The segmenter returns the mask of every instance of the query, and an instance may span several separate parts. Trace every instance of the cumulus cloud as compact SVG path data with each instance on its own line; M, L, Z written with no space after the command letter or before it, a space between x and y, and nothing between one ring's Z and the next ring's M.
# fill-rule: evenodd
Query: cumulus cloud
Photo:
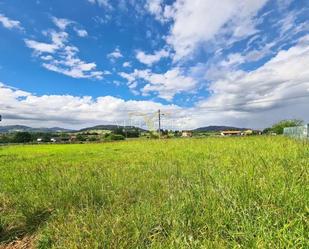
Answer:
M131 117L137 118L136 113L145 113L154 112L160 109L168 108L173 109L179 108L173 105L164 105L150 101L140 101L130 100L126 101L122 99L110 96L105 96L94 98L87 96L79 97L68 95L45 95L39 96L10 87L0 82L0 110L3 117L3 125L14 124L23 124L35 126L62 126L72 128L79 128L91 125L102 124L110 124L129 125Z
M8 29L13 29L13 28L22 30L23 29L20 22L21 21L13 20L0 13L0 22L3 26L4 27Z
M228 110L240 112L247 119L252 118L256 119L260 118L260 124L265 120L266 116L270 123L276 117L280 119L289 117L306 118L306 105L309 101L309 71L306 69L309 62L309 36L305 36L299 40L297 45L287 50L280 51L276 56L259 68L253 71L249 72L238 70L233 70L228 72L224 72L215 80L210 84L209 89L211 96L206 100L200 102L198 106L204 109L214 109L219 112Z
M156 93L160 98L165 99L171 101L176 94L183 92L188 92L193 91L196 87L198 82L193 78L186 76L181 68L176 67L162 74L154 73L150 70L135 70L131 74L120 72L120 76L126 79L130 88L135 88L139 85L135 82L142 80L148 83L139 90L143 93L142 94L146 95L150 93Z
M169 51L165 49L161 49L163 50L156 51L152 54L146 54L145 52L141 51L137 51L136 56L136 57L140 62L149 66L150 66L159 61L163 58L169 57L170 55Z
M86 30L82 29L75 28L74 30L76 31L77 35L81 37L85 37L88 36L88 32Z
M131 67L131 63L129 62L124 62L123 64L123 68L124 67L128 68Z
M304 119L309 122L307 112L309 100L309 72L306 67L309 63L309 36L308 35L299 39L296 45L286 50L281 50L271 59L260 67L249 72L237 69L232 65L237 65L248 59L238 54L231 55L227 61L217 64L218 68L216 74L207 70L207 64L196 70L206 72L205 79L211 79L208 86L209 97L199 101L191 108L183 108L178 112L188 119L188 124L191 128L203 125L214 125L218 124L233 125L244 127L264 128L281 119L294 118ZM141 79L146 80L147 84L140 89L144 93L158 91L160 96L166 99L171 99L176 89L185 91L196 88L195 84L190 84L192 80L187 81L188 89L181 84L187 80L175 80L180 73L176 71L163 74L155 74L148 70L135 70L132 74L122 73L121 76L127 79L130 88L138 88ZM198 74L192 69L192 74Z
M122 53L121 53L120 49L116 48L115 50L107 55L108 58L112 60L111 61L115 62L115 60L123 57Z

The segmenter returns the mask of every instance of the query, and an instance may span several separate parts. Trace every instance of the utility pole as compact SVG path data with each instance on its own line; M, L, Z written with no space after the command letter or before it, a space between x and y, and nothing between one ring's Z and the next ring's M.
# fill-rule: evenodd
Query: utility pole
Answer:
M161 116L164 116L164 114L162 114L160 108L158 111L158 116L159 130L159 140L161 137Z
M159 140L161 137L161 112L159 108L158 112L158 116L159 130Z

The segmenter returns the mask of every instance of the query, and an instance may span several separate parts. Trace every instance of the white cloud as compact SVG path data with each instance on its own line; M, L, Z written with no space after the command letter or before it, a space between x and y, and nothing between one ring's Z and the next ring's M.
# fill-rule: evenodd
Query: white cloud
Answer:
M8 29L12 29L14 28L22 30L23 29L21 25L20 21L10 19L2 14L0 14L0 22L4 27Z
M297 45L287 50L280 51L274 58L261 67L253 71L249 72L239 71L221 72L222 76L209 85L209 89L212 94L210 98L199 103L199 106L206 109L215 109L219 112L225 110L238 111L244 116L243 120L248 119L261 119L259 123L267 122L269 123L273 122L275 118L280 119L293 117L306 118L306 110L305 105L309 100L309 74L307 67L309 60L309 36L301 38ZM299 105L297 109L295 103Z
M88 36L88 32L87 31L83 29L79 29L75 28L74 30L76 31L77 35L81 37L85 37Z
M163 0L147 0L145 6L148 11L153 15L154 15L157 20L161 22L165 22L167 20L164 16L164 13Z
M64 30L65 30L67 26L74 23L73 21L67 19L61 18L52 17L52 20L53 22L59 29Z
M170 70L163 74L154 73L150 70L134 70L134 72L129 74L127 73L120 73L120 76L127 79L129 87L133 84L135 89L138 85L135 84L137 81L142 80L146 81L147 83L141 90L142 93L146 95L150 93L157 93L160 98L165 99L171 101L177 93L193 91L197 85L197 81L189 76L185 76L183 72L180 68L177 67Z
M40 57L41 59L46 61L53 60L53 56L49 55L45 55L44 57L44 55Z
M124 67L128 68L131 67L131 63L129 62L124 62L123 64L123 68Z
M110 53L106 56L109 58L113 61L115 61L115 60L123 57L123 56L121 52L117 47L113 52Z
M102 7L109 8L109 9L112 8L111 3L110 5L109 0L88 0L89 3L93 4L97 4Z
M77 57L78 48L71 46L65 46L59 55L59 58L53 60L49 62L45 62L41 65L47 69L51 71L57 72L75 78L85 78L102 79L104 74L102 71L96 71L96 64L92 62L93 63L88 63L82 60Z
M58 48L59 47L55 44L51 44L40 42L35 41L33 40L25 39L26 46L32 49L37 53L45 53L43 52L50 53L54 53Z
M79 50L77 47L68 44L68 35L65 31L57 32L52 30L45 34L51 38L52 43L46 43L25 39L26 46L34 50L34 55L39 56L42 60L42 66L48 70L66 75L75 78L79 78L102 79L104 74L102 71L96 71L96 64L92 62L90 63L84 61L77 57Z
M79 28L80 25L77 22L63 18L52 17L52 20L55 25L61 30L64 31L70 25L72 25L74 30L79 37L84 37L88 36L88 32L84 29Z
M163 58L169 57L170 55L169 51L162 49L163 50L155 51L154 54L145 54L145 52L141 51L137 51L136 56L136 57L140 62L149 66L150 66L155 63L159 61Z
M299 40L297 44L287 50L282 50L269 61L259 68L250 72L235 70L230 67L219 68L219 73L214 76L205 75L213 80L208 87L210 97L199 101L193 108L184 108L178 109L174 115L177 120L186 121L185 127L192 128L209 125L232 125L241 127L264 128L282 119L294 118L303 119L309 123L308 111L309 95L309 72L306 67L309 63L309 36L305 36ZM121 76L128 80L129 88L137 89L141 85L141 80L145 80L149 83L139 90L143 93L157 91L161 92L161 97L171 99L174 89L184 89L180 82L186 82L186 80L172 80L178 79L181 74L176 71L167 73L162 75L153 73L149 70L135 70L132 74L121 73ZM236 54L229 57L230 64L236 64L245 59ZM189 79L188 88L196 89L195 84L191 84ZM200 70L206 72L207 67ZM172 90L167 87L172 85Z
M236 0L226 0L218 1L206 0L202 1L198 0L177 0L173 5L169 15L172 19L174 23L171 29L170 35L168 36L167 41L176 51L175 60L178 60L190 55L201 45L212 41L219 36L230 36L237 40L241 39L256 32L254 18L258 11L263 7L267 0L254 0L250 1Z
M4 84L0 83L0 110L3 118L2 125L15 124L22 124L31 125L35 127L50 126L62 126L72 128L82 128L90 125L103 124L110 124L129 125L130 114L135 113L145 113L154 112L159 109L170 108L176 109L179 107L172 105L164 105L150 101L138 101L130 100L126 101L122 99L110 96L105 96L94 98L87 96L79 97L68 95L48 95L38 96L27 92L12 88Z

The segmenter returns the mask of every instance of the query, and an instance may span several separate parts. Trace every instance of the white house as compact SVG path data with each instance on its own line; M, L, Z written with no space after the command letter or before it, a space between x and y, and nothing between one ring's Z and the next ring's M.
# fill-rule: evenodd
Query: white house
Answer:
M192 131L182 131L182 137L192 137L193 135Z

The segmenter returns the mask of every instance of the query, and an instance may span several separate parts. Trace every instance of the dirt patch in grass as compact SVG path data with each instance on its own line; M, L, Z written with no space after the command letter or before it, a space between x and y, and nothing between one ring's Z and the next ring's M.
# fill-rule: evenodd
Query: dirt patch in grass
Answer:
M13 241L8 244L0 245L0 249L34 249L34 237L32 236L25 236L24 238Z

